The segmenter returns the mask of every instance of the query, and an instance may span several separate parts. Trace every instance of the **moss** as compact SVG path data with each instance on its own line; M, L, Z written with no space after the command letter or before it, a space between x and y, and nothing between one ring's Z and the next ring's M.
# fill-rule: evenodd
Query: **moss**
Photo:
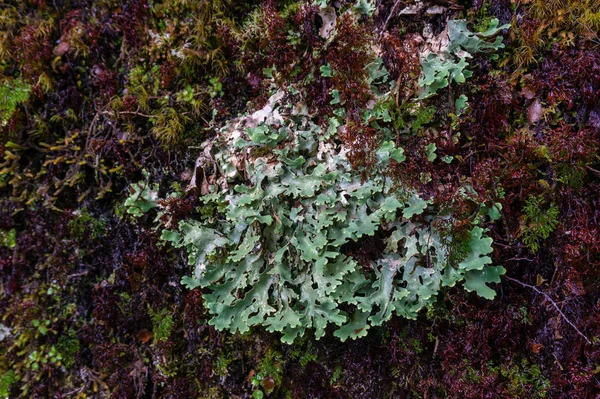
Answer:
M9 231L0 230L0 247L3 246L7 248L12 249L16 246L16 229L12 228L14 229L7 230Z
M283 380L283 369L282 364L283 358L281 354L271 349L268 349L264 356L260 361L255 373L250 377L250 382L254 389L253 398L262 397L263 392L268 396L273 395L277 396L278 393L282 386ZM261 394L256 394L258 393L260 389Z
M18 79L11 82L2 82L0 79L0 126L5 127L15 112L17 107L27 102L31 89L30 85L20 79Z
M224 377L228 375L228 368L231 363L235 359L231 356L234 354L229 354L220 350L219 355L218 355L213 363L213 369L216 375L221 376L219 377Z
M106 223L100 218L93 217L85 208L75 214L75 218L68 222L68 226L73 237L78 240L87 239L97 239L106 234Z
M550 390L550 381L543 374L539 365L530 363L527 359L521 359L521 362L516 361L508 365L503 365L490 368L498 373L506 380L506 389L511 397L523 397L544 398L548 397Z
M299 363L302 368L304 368L311 362L316 362L318 359L318 354L315 347L307 336L302 336L298 343L294 343L293 348L289 354L290 358Z
M422 107L417 108L414 114L412 122L411 127L413 134L419 133L422 126L428 124L433 121L436 110L435 108L430 106L431 107L426 107L422 108Z
M11 385L17 381L16 373L12 370L8 370L0 375L0 398L8 398L10 394L10 389Z
M80 348L80 342L76 337L75 330L69 330L67 334L64 334L59 337L57 343L56 348L61 357L62 363L67 369L72 367L76 360L76 356L79 352Z
M544 196L530 196L523 207L524 213L523 223L521 231L521 236L524 244L533 252L537 252L540 247L540 241L546 240L559 224L558 218L559 214L558 207L553 203L546 207Z
M158 311L155 311L149 308L149 311L152 319L153 331L153 335L154 341L158 343L163 342L168 340L171 335L175 324L174 318L171 310L167 309L162 309Z

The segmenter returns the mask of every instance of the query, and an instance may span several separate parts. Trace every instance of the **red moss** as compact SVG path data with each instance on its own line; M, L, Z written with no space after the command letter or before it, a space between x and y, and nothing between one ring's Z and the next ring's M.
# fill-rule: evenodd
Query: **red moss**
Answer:
M321 18L318 14L319 10L318 7L309 3L302 4L299 10L293 19L295 27L301 36L302 42L310 48L314 48L322 44L323 39L319 35L319 31L317 25L317 19Z
M335 73L332 79L334 88L340 91L340 98L351 120L355 122L359 122L361 110L365 108L367 101L371 98L370 89L364 81L368 74L364 67L374 59L369 48L372 32L368 24L359 24L354 17L349 14L344 14L338 18L336 28L337 32L332 42L327 46L325 58Z
M119 25L125 41L129 45L134 47L134 48L140 45L143 37L147 37L145 30L145 24L149 14L149 8L147 0L130 0L123 7L119 20Z
M398 101L403 100L409 97L416 89L416 84L421 71L419 52L418 47L421 40L419 35L411 34L402 37L386 32L383 37L381 42L383 54L382 59L390 75L390 79L397 81Z
M534 76L543 86L546 92L545 99L548 105L554 105L560 102L566 105L566 110L572 110L581 98L586 106L591 107L598 105L600 89L600 53L587 46L565 50L555 45L552 50L551 56L545 57L540 68L534 72Z
M103 98L104 102L110 101L117 93L117 79L118 73L108 70L105 65L95 65L92 67L93 75L93 82L94 86L98 89L100 96Z
M52 47L50 43L50 38L41 34L37 24L23 26L14 41L14 53L18 62L20 65L23 76L35 85L41 73L47 70L52 54Z
M361 171L364 180L376 167L377 160L376 153L379 143L379 138L375 128L358 125L352 122L348 122L345 127L340 136L345 145L349 148L348 156L348 160L352 163L353 167Z
M286 21L276 9L276 5L272 2L265 2L260 7L260 18L258 22L257 30L261 35L251 39L252 47L251 51L244 51L242 58L242 63L246 71L256 71L261 74L263 69L275 66L278 72L283 74L283 76L288 76L297 58L291 45L288 40L287 35L288 30Z

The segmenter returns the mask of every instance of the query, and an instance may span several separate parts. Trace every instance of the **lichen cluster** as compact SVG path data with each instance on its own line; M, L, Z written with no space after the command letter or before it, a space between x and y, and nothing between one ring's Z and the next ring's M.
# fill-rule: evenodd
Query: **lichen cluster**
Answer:
M317 340L323 335L329 322L340 327L333 333L342 340L364 336L370 326L380 325L394 314L415 319L419 310L434 303L439 290L464 280L466 288L492 300L494 293L485 283L498 281L505 268L490 267L491 239L483 236L481 227L472 228L463 261L453 264L450 260L451 243L444 243L433 222L435 218L447 218L428 209L428 203L417 192L397 186L384 173L391 165L405 160L404 152L391 141L383 141L375 152L379 172L371 175L363 182L360 172L354 170L346 156L348 149L341 145L336 130L344 128L338 119L331 118L326 129L317 125L305 114L295 114L280 103L287 96L278 92L279 101L270 101L268 115L254 127L238 128L250 120L237 121L223 128L217 138L205 147L202 157L197 164L195 184L205 188L201 200L204 206L217 208L222 203L224 210L201 220L180 220L176 230L163 229L161 237L176 247L187 249L189 263L194 269L193 277L184 277L183 282L190 290L200 286L209 290L204 296L209 312L215 316L210 321L217 329L245 333L253 326L262 325L269 331L283 331L282 341L290 343L307 328L314 328ZM344 245L378 233L384 247L379 257L363 266L344 253ZM159 206L157 194L142 183L137 184L126 203L131 214L137 215Z

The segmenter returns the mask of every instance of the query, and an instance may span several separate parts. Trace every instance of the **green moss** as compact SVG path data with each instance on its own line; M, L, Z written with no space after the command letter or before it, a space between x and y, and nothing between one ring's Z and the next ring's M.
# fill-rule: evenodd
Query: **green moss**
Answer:
M253 397L263 397L263 393L268 396L279 391L283 381L282 357L280 353L269 348L260 362L254 375L250 380L250 382L254 390ZM262 392L259 394L256 392Z
M517 320L526 325L531 325L533 321L531 316L528 311L527 307L521 305L518 309L511 306L508 307L513 309L513 317L516 321Z
M523 223L521 231L521 236L524 244L533 252L538 252L540 245L540 241L546 240L559 224L558 218L559 214L558 207L552 202L548 207L543 196L535 196L531 195L527 200L523 209L524 213Z
M2 127L6 126L16 110L18 106L24 103L28 100L31 88L27 83L20 79L15 79L15 80L4 83L0 85L0 126Z
M102 219L91 216L86 209L77 212L76 218L72 219L68 224L71 234L76 240L89 239L96 239L102 237L106 232L106 224Z
M310 362L317 361L318 357L315 347L307 336L303 336L298 342L294 344L292 351L290 352L290 356L293 360L298 361L303 368L307 366Z
M423 125L430 123L433 119L436 111L435 107L420 107L416 109L411 129L414 134L418 133Z
M80 346L79 340L75 336L75 330L70 330L68 334L62 335L59 338L57 343L56 348L59 353L62 360L62 364L67 368L72 367L76 360L76 356L79 352Z
M0 230L0 247L6 247L10 249L13 249L16 245L16 231L14 228L8 231Z
M220 351L219 350L219 354L216 359L213 363L213 370L215 374L221 377L224 377L228 375L228 368L230 364L235 358L228 356L228 352Z
M587 165L583 162L579 161L577 164L573 164L567 163L559 164L556 169L557 173L557 181L563 184L568 187L578 190L581 189L584 183L586 175L586 167Z
M4 399L9 397L10 387L13 383L17 381L17 375L13 370L9 370L0 375L0 399Z
M172 332L173 328L175 324L174 319L172 313L169 309L162 309L158 311L155 311L150 308L149 309L152 320L153 328L153 335L155 342L162 342L168 340Z
M281 12L281 16L285 19L287 19L296 15L302 4L303 3L299 1L287 0L285 0Z
M331 376L329 380L330 385L335 386L336 384L340 379L344 373L344 372L343 368L339 365L337 365L333 370Z
M528 359L522 359L520 363L516 362L509 365L503 365L491 368L499 373L506 381L506 388L509 394L513 397L521 397L544 398L548 397L550 386L550 382L543 374L539 365L529 363Z

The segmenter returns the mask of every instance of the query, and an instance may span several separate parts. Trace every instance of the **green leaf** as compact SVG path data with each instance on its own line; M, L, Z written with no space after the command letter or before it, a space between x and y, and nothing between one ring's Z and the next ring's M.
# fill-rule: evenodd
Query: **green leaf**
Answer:
M265 145L270 147L274 147L286 137L286 133L285 129L272 129L268 126L263 124L253 128L247 128L246 133L250 140L251 141L246 141L241 138L238 139L235 144L237 148L244 148L250 146L256 146Z
M425 149L426 154L428 162L432 162L437 158L437 154L435 152L437 148L435 143L429 143Z
M379 83L383 83L387 81L389 77L389 73L383 64L383 60L381 58L377 58L376 60L368 64L366 68L368 75L367 84Z
M367 322L367 318L369 317L370 312L364 312L356 311L352 318L350 322L344 325L334 332L334 335L339 338L343 342L350 338L355 339L366 336L370 327Z
M180 233L176 231L166 230L166 229L162 231L160 238L161 240L171 242L174 246L178 247L179 246L182 239L182 237Z
M448 21L448 35L450 43L448 49L449 52L456 53L462 49L470 53L477 53L489 50L497 50L504 47L502 40L499 36L494 42L489 42L481 40L478 36L489 37L495 35L501 30L510 27L510 25L504 25L498 28L497 29L498 19L491 20L490 28L485 32L481 33L478 35L468 30L466 20L452 20Z
M330 105L340 104L341 103L340 96L340 92L336 89L335 89L331 91L331 94L333 98L330 102Z
M487 283L496 281L499 270L489 269L491 241L480 228L473 229L463 263L451 266L452 250L442 240L434 222L442 216L414 189L392 182L387 174L391 161L402 162L409 155L395 145L389 132L383 132L381 144L375 152L379 165L366 181L359 171L353 169L337 131L345 117L331 117L328 131L322 130L306 112L292 113L243 131L244 121L234 120L211 143L211 156L215 161L213 193L200 198L207 210L200 220L187 219L180 222L177 229L163 224L161 238L178 248L184 248L195 273L182 279L182 284L191 289L202 286L205 305L211 316L209 323L219 330L244 333L261 326L270 332L282 332L281 340L289 344L310 329L318 340L324 335L328 326L336 326L335 336L343 340L365 336L370 327L383 324L395 314L416 319L418 312L434 303L441 287L464 281L465 287L487 297L491 295ZM365 246L364 236L382 237L385 245L377 259L357 261L344 255L348 249ZM435 108L418 108L416 122L428 123L435 113ZM386 79L379 68L372 65L369 79ZM269 104L273 109L288 109L278 102ZM435 145L430 145L427 156L435 157ZM446 71L445 79L448 83L456 71ZM133 190L143 194L146 185L137 185ZM154 204L159 204L156 189L151 198ZM159 218L154 222L160 226L165 218ZM355 311L350 321L347 309ZM137 203L138 199L130 200L131 208Z
M344 234L354 239L362 237L364 235L373 235L377 229L381 221L381 217L378 213L374 212L370 214L367 214L367 204L358 207L356 215L349 220L349 223L346 229L344 229Z
M354 7L357 13L365 15L370 16L375 12L376 7L374 3L372 1L368 0L358 0L355 5Z
M481 270L473 270L465 272L465 279L464 286L469 291L475 291L480 296L490 300L495 297L496 293L493 289L489 288L486 284L491 283L499 283L501 275L505 274L506 269L500 266L494 267L487 267Z
M12 249L16 247L16 229L13 228L8 231L0 230L0 246L3 246L9 249Z
M382 168L387 167L390 159L392 159L399 163L403 162L406 158L404 154L404 148L396 148L394 143L391 141L383 141L376 153L379 160Z
M502 206L500 203L497 202L489 206L486 205L482 207L481 211L483 214L488 216L492 222L495 221L499 220L501 218L501 214Z
M447 47L442 54L431 53L421 59L422 76L419 80L419 85L422 89L419 99L425 99L437 93L439 89L445 88L453 81L459 84L463 83L473 74L468 68L466 57L471 57L474 53L489 52L494 51L504 47L501 37L497 37L493 42L482 40L480 36L486 38L496 34L501 30L507 28L511 25L505 25L498 27L498 20L494 19L487 31L477 34L468 30L466 20L448 20L448 36L449 42ZM466 100L460 99L456 106L457 110L463 110Z
M468 98L466 95L462 94L456 99L455 104L455 106L456 114L459 115L466 111L466 110L468 106L467 100L468 102Z
M140 217L145 213L158 206L156 202L158 198L158 189L157 185L150 186L150 183L140 182L139 183L130 185L133 192L126 200L124 204L127 209L127 213L128 213L136 217Z
M231 242L216 230L205 227L195 221L181 221L179 227L182 234L182 239L177 245L187 247L189 255L188 258L188 263L196 266L195 276L201 276L206 268L205 262L206 256L211 254L218 248L223 247Z
M501 26L498 26L499 22L500 21L496 18L495 18L490 21L490 25L488 29L486 31L478 33L479 36L488 37L495 35L501 31L502 30L511 28L511 24L505 24Z
M421 214L427 207L428 202L424 200L413 194L408 199L408 206L403 209L403 215L405 219L409 219L413 217L412 216Z
M482 270L486 264L491 263L491 258L488 256L493 250L491 246L493 240L489 237L482 237L483 229L479 227L475 227L471 232L471 238L469 244L469 253L465 260L460 263L458 267L463 270L467 271L476 270Z
M327 64L320 67L321 76L324 77L333 77L333 72L329 64Z
M234 250L230 254L227 261L232 262L239 262L244 258L251 252L252 252L259 242L261 237L253 230L249 229L246 233L243 242Z
M17 109L17 107L28 101L31 88L26 82L20 79L16 79L5 81L0 87L0 126L5 127Z
M199 279L195 279L188 276L184 276L181 280L182 285L183 285L190 290L192 290L202 285L201 281Z

